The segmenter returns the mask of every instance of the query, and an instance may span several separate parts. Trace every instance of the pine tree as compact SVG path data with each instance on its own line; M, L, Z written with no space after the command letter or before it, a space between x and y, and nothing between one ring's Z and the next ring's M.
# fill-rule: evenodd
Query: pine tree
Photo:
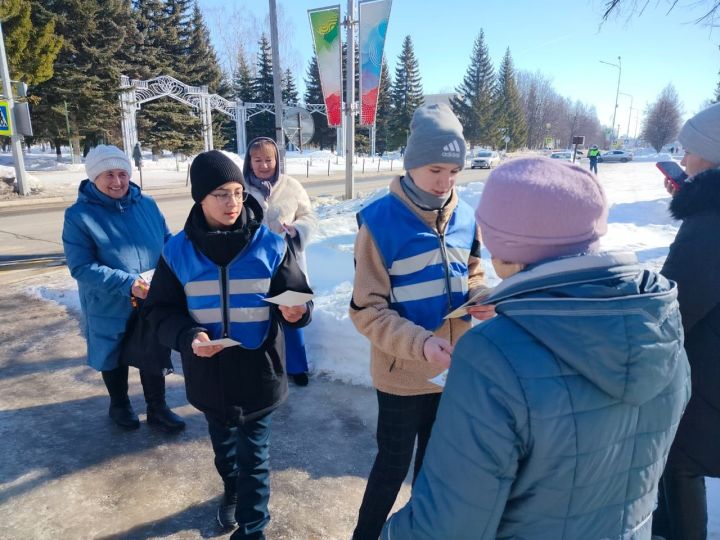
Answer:
M522 103L517 85L510 49L508 47L499 70L495 113L494 124L499 127L496 147L500 147L506 143L502 140L506 135L510 139L507 144L507 148L513 150L524 145L527 138L528 131Z
M5 0L0 6L0 21L2 21L5 44L11 78L32 85L43 82L51 78L53 74L53 64L62 46L62 37L55 33L55 17L36 0Z
M261 103L274 103L273 67L270 43L264 33L260 39L258 46L257 65L257 75L254 81L254 91L255 99ZM273 114L267 112L263 112L252 117L248 123L248 142L253 138L260 136L270 137L274 139L275 127L275 120Z
M481 29L479 34L474 43L470 64L461 84L456 90L461 96L450 100L451 106L463 126L465 138L473 145L478 144L490 147L496 140L497 127L494 121L494 114L493 99L495 91L495 78L491 61L484 39L484 33Z
M679 98L675 89L672 84L670 84L662 90L656 102L650 106L643 124L642 137L645 140L659 153L664 145L675 140L680 129L681 119Z
M712 103L720 103L720 80L719 80L715 90L715 94ZM720 77L720 72L718 74Z
M336 130L328 125L327 115L319 112L313 112L312 115L314 122L314 134L309 144L319 145L320 149L329 148L334 150L336 141ZM304 96L305 104L324 104L317 61L317 57L314 54L309 63L306 74L305 83L306 90Z
M398 58L398 64L395 71L395 76L392 88L391 97L393 110L390 124L391 128L391 147L395 148L406 144L409 133L410 124L414 111L423 104L423 94L418 62L415 55L411 38L408 34L404 40L401 53Z
M289 68L285 70L282 79L282 100L285 105L295 105L299 102L298 95L298 91L292 73Z
M381 155L388 151L390 139L390 121L392 113L391 93L392 83L387 62L383 59L381 67L381 71L380 82L378 92L378 98L376 116L376 152Z

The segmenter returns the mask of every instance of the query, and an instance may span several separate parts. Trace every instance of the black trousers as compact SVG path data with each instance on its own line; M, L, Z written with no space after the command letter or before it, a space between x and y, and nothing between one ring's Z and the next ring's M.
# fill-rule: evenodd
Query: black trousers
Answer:
M359 513L358 521L353 534L353 540L377 540L409 469L417 438L417 449L415 457L413 483L417 477L421 467L441 396L441 393L412 396L399 396L385 393L377 390L378 416L377 433L378 453L370 474Z
M129 371L127 366L121 366L113 370L101 371L103 379L110 396L112 405L124 405L129 403L128 390L128 379ZM147 404L153 406L161 406L165 404L165 378L161 375L156 375L140 370L140 377L144 395Z
M707 540L707 506L705 478L699 466L695 463L679 449L673 448L660 481L658 492L658 505L653 515L653 522L652 533L668 540Z

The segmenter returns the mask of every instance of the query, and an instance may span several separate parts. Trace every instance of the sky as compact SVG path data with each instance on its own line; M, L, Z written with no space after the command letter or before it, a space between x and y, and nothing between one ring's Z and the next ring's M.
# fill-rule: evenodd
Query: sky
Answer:
M670 82L674 85L683 106L683 116L688 117L699 111L713 95L720 78L720 29L694 23L711 3L706 1L682 0L670 12L668 0L648 0L644 12L630 11L635 0L622 0L623 11L601 25L605 1L574 2L569 0L546 2L487 0L394 0L389 21L385 56L393 73L406 34L412 38L425 94L455 91L467 71L474 42L482 28L489 54L496 69L509 46L516 70L539 72L552 81L555 91L561 95L596 107L600 122L608 127L612 121L619 74L620 90L615 126L620 125L620 133L634 133L638 116L641 124L643 112ZM314 49L306 10L334 5L326 0L276 0L281 19L279 33L289 34L292 45L287 56L296 67L295 74L299 88ZM233 24L233 19L218 15L232 10L236 13L244 11L263 25L269 10L269 0L200 0L213 40L222 56L219 36ZM617 64L620 55L622 71L601 61ZM343 17L348 1L338 1ZM243 28L232 28L233 32L243 33Z

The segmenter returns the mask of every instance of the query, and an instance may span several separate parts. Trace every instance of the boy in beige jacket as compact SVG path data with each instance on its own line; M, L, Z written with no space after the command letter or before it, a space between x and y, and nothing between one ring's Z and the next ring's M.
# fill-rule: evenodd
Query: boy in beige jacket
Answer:
M356 269L350 316L356 328L371 341L371 374L378 398L377 455L369 477L353 539L377 539L411 463L417 438L414 478L420 469L442 390L429 380L449 367L453 346L470 325L470 317L443 319L447 314L465 302L484 286L484 275L480 258L480 236L471 207L459 199L454 186L456 177L465 164L465 144L461 125L448 106L441 104L417 108L411 123L411 131L404 157L405 175L393 178L387 195L371 203L358 214L359 229L355 244ZM473 306L467 312L482 321L494 315L492 306Z

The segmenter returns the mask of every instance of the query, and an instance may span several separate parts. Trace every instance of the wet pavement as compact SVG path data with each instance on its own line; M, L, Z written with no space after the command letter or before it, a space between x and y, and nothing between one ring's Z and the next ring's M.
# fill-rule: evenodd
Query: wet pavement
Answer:
M0 516L0 539L84 539L217 538L229 536L214 522L222 485L216 472L204 417L186 402L181 371L167 377L168 403L187 420L187 430L173 436L151 429L144 421L145 408L137 370L131 369L130 397L142 423L139 431L125 432L114 426L107 416L108 399L100 374L85 365L85 346L77 313L60 304L31 295L26 291L48 279L48 274L0 274ZM292 386L289 401L274 413L271 441L271 521L266 531L268 539L349 539L375 452L374 434L377 406L373 390L314 377L306 388ZM410 491L406 482L398 506L406 501ZM180 371L179 358L174 358L175 367ZM56 276L67 269L51 270Z

